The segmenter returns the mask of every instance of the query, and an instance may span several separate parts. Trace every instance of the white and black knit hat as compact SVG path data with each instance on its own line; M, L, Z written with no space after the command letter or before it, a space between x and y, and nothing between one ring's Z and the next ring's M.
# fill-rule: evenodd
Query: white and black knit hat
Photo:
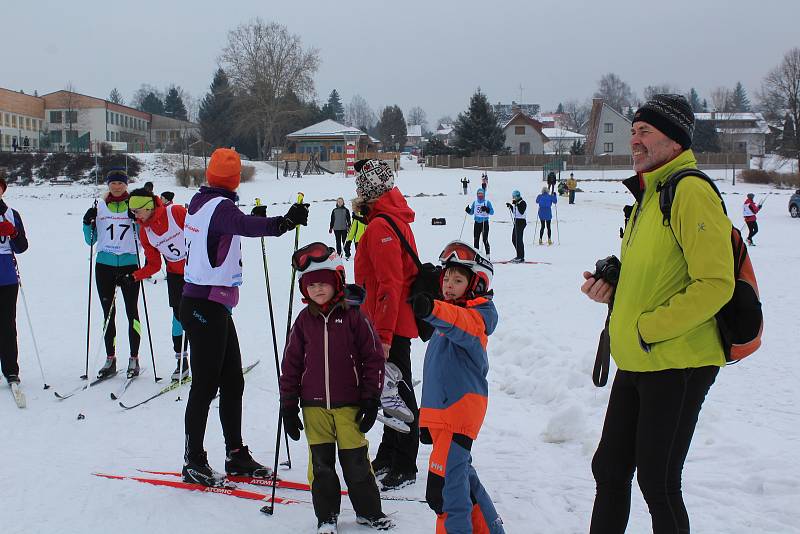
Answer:
M647 122L676 142L685 150L691 146L694 126L694 113L688 101L684 96L676 94L656 94L636 111L632 123L639 121Z
M355 180L356 188L356 195L366 201L376 199L394 187L394 175L389 165L385 161L374 159L360 160L355 163L354 168L357 173Z

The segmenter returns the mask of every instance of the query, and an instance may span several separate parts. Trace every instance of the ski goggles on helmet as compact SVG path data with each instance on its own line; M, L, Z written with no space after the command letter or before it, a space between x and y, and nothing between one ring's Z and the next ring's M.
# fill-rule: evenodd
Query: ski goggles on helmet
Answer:
M312 262L320 263L326 261L336 250L321 242L315 242L298 249L292 256L292 265L295 270L300 271L305 271Z
M149 196L131 196L128 200L129 209L134 210L143 209L141 208L150 209L154 209L155 206L153 197Z
M454 241L446 246L441 253L439 259L441 263L445 263L454 260L458 262L475 262L478 254L473 248L462 242Z

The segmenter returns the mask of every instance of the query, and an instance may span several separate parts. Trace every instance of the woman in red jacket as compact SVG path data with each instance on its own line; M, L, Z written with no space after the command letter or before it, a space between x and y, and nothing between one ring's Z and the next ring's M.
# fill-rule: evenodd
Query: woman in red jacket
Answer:
M761 208L761 205L754 202L754 193L749 193L743 207L743 213L744 219L749 229L749 233L747 237L747 245L754 246L752 239L758 232L757 215Z
M161 256L166 261L168 300L173 311L172 328L173 347L177 363L176 369L171 376L174 381L188 376L189 368L187 356L188 339L184 335L183 329L178 317L184 282L184 270L186 254L186 247L183 231L187 212L183 206L178 204L164 205L161 199L148 190L142 188L132 191L129 200L129 207L139 225L138 236L145 253L145 265L126 277L126 282L132 284L151 277L160 271L162 263Z

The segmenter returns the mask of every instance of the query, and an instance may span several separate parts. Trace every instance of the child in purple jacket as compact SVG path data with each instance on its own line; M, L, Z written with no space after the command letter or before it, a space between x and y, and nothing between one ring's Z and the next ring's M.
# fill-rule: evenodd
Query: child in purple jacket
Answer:
M308 306L300 312L293 325L283 358L280 382L281 413L287 434L297 442L304 427L299 416L301 406L310 455L308 474L319 533L335 533L341 500L341 487L335 468L336 447L350 500L356 513L356 522L381 530L392 528L395 524L382 512L379 492L368 456L368 442L365 436L375 422L380 404L384 364L382 345L370 322L357 306L361 302L350 299L351 286L345 299L345 271L340 259L332 248L321 242L315 242L298 250L292 257L293 267L298 271L300 291Z

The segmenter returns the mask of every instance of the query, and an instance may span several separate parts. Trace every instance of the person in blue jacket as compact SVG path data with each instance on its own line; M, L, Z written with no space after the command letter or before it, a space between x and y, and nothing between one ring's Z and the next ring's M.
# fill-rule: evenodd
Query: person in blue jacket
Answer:
M476 191L476 200L471 204L466 207L466 213L474 216L474 248L479 250L479 245L482 235L484 247L487 257L490 257L490 246L488 241L489 229L489 217L495 213L492 204L485 197L485 190L481 188Z
M7 186L6 181L0 177L0 362L5 379L10 384L20 382L19 377L17 334L16 325L16 315L17 299L19 288L19 279L17 274L15 254L23 253L28 249L28 242L20 214L15 210L7 206L3 199Z
M536 201L538 208L538 216L541 225L540 230L539 244L543 246L543 237L546 225L548 240L548 245L552 245L551 223L552 219L552 205L557 204L557 197L555 193L549 193L548 188L543 186L541 194L537 196Z

